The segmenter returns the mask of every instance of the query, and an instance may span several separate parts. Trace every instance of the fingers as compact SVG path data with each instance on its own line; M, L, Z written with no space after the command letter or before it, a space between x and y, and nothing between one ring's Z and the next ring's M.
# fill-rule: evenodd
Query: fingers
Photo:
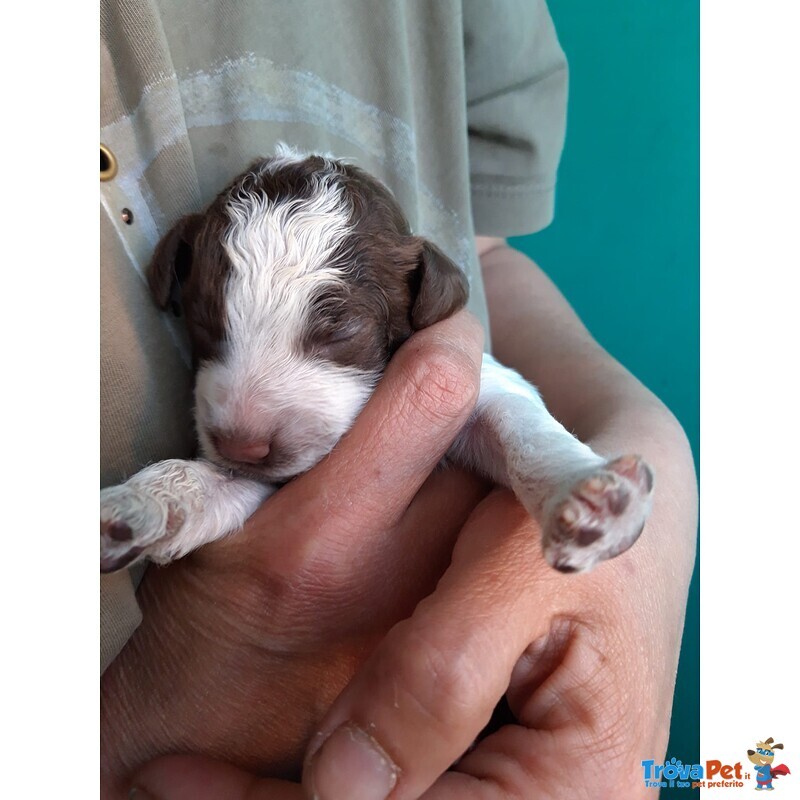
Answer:
M130 800L237 800L302 800L303 794L299 785L276 779L260 779L229 764L200 756L165 756L148 763L134 776Z
M450 566L433 595L421 603L410 618L393 629L335 703L310 746L303 778L306 790L323 800L334 798L382 798L391 794L392 800L418 797L464 752L489 719L493 709L508 686L513 667L528 643L543 630L552 611L546 602L533 603L533 586L541 595L544 581L559 583L570 580L548 569L541 559L538 530L509 492L497 491L479 505L463 530Z
M367 534L390 527L400 516L427 477L441 459L472 411L479 391L483 332L478 322L466 312L460 313L414 335L394 356L375 392L359 416L354 426L325 461L290 485L274 500L305 507L308 514L315 510L319 522L332 516L346 523L351 535Z
M659 755L664 751L638 747L634 726L608 724L601 732L588 732L578 717L556 731L532 729L519 725L506 725L483 740L452 769L439 777L431 788L421 794L422 800L507 800L511 798L537 798L541 800L594 800L598 798L643 798L653 791L644 787L641 777L641 760ZM622 713L634 718L637 709L628 705Z

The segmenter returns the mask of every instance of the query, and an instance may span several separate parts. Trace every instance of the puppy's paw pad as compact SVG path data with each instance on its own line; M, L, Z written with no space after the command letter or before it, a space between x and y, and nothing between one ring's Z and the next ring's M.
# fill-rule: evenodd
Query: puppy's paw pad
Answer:
M631 482L638 492L648 495L652 494L654 486L654 476L651 468L640 456L628 455L613 460L606 465L608 470Z
M546 560L555 568L563 572L587 571L601 561L615 557L630 548L641 534L651 506L654 481L651 468L638 456L625 456L609 462L588 476L584 475L555 500L545 518L544 540Z
M113 572L129 565L144 555L146 551L166 535L166 521L164 513L154 501L124 486L116 486L101 492L100 517L100 572Z
M112 520L103 522L101 519L100 529L101 535L105 535L110 539L116 542L127 542L134 538L134 534L130 526L125 522L121 520Z

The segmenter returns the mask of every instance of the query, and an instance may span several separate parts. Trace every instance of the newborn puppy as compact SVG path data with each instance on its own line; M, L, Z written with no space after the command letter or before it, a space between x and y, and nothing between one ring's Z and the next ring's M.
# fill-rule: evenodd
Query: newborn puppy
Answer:
M149 271L150 288L159 307L184 312L196 364L196 424L202 460L168 460L148 467L123 484L101 491L101 571L114 571L146 557L164 564L237 529L279 485L317 464L352 425L397 348L415 332L451 315L467 303L468 287L463 273L434 243L413 235L397 202L381 183L351 164L316 155L303 156L282 148L275 157L259 161L218 195L206 211L181 218L157 246ZM653 477L650 468L636 455L607 461L571 435L548 412L535 388L487 355L483 359L479 400L468 422L448 452L448 458L511 488L542 529L544 554L549 564L563 572L582 572L627 550L639 537L652 504Z

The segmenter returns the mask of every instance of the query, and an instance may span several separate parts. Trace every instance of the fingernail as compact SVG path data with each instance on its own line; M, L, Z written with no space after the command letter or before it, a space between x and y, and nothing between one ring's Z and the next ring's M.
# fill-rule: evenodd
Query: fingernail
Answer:
M328 738L313 758L310 765L310 783L314 800L385 800L393 789L397 781L398 770L386 753L374 739L356 726L344 724Z

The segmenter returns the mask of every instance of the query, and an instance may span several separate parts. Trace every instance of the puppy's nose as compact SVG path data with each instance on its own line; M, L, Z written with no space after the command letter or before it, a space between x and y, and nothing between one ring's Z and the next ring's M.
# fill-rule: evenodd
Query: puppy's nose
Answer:
M270 451L270 442L266 440L255 440L221 436L216 436L214 440L215 447L222 456L231 461L256 464L260 462L267 457Z

